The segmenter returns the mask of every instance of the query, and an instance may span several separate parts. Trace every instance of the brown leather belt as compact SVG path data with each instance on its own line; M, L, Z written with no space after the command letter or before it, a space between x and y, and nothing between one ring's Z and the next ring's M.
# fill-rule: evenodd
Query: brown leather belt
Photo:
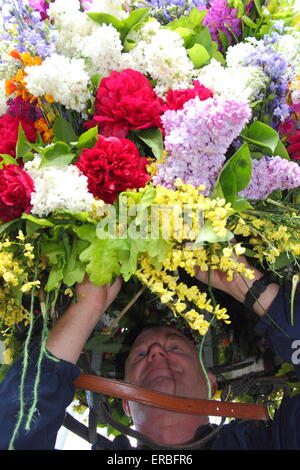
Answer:
M183 413L210 416L230 417L242 419L270 420L268 409L265 405L218 401L214 400L196 399L175 396L159 392L112 379L109 379L88 374L81 374L74 382L75 387L97 392L114 397L142 403L147 405Z

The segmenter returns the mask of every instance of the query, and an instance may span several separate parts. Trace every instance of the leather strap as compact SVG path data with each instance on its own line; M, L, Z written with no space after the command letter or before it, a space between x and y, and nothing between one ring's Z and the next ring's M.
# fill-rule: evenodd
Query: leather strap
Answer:
M88 374L81 374L74 382L75 387L97 392L114 397L143 403L147 405L183 413L211 416L231 417L241 419L269 420L270 418L267 406L256 404L249 404L211 400L177 397L170 395L112 379L109 379Z

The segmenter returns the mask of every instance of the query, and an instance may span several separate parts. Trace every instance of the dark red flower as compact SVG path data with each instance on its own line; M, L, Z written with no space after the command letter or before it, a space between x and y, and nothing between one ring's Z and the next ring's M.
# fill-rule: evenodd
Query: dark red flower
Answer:
M3 167L0 171L0 221L7 222L21 216L23 212L30 213L31 205L31 195L34 190L34 184L32 179L27 172L16 165L11 164Z
M95 198L103 200L108 203L113 203L117 197L119 193L128 189L144 187L150 177L146 170L147 159L141 157L135 144L127 139L112 137L106 138L100 135L98 141L94 147L90 149L84 149L79 158L76 165L88 179L88 188Z
M165 109L164 103L154 92L150 82L144 75L137 71L131 69L127 69L121 72L113 71L109 77L103 78L97 91L95 105L95 114L93 117L93 125L99 124L99 132L105 136L126 137L129 130L144 129L154 127L161 127L161 122L160 117L163 113ZM88 128L90 123L86 123Z
M288 134L287 141L290 145L287 146L287 150L292 159L300 159L300 130L296 130L295 132L289 135Z
M212 91L208 89L204 86L200 84L199 80L194 80L194 88L189 89L177 90L168 90L166 97L167 109L174 110L178 110L182 109L185 103L190 100L198 96L201 101L213 97Z
M37 134L32 121L28 119L17 116L12 116L9 114L4 114L0 119L0 154L7 154L13 157L17 156L16 155L16 144L18 139L18 135L19 123L21 124L24 132L27 138L31 142L35 142Z

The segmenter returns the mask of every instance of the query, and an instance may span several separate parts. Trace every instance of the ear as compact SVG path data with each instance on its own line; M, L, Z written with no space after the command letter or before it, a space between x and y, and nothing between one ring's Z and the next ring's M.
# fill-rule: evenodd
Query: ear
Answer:
M123 409L125 413L128 417L131 417L131 412L128 400L123 399L122 401Z
M212 398L215 394L218 388L218 383L217 385L216 377L210 372L208 372L209 379L211 383L211 396Z

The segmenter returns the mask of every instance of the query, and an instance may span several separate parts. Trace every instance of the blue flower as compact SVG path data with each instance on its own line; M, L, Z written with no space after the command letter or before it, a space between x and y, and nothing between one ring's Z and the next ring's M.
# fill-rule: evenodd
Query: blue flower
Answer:
M157 18L162 24L166 24L181 16L186 16L195 7L200 9L204 9L206 2L201 0L143 0L145 1L135 2L137 7L144 7L146 6L151 7L151 15Z

